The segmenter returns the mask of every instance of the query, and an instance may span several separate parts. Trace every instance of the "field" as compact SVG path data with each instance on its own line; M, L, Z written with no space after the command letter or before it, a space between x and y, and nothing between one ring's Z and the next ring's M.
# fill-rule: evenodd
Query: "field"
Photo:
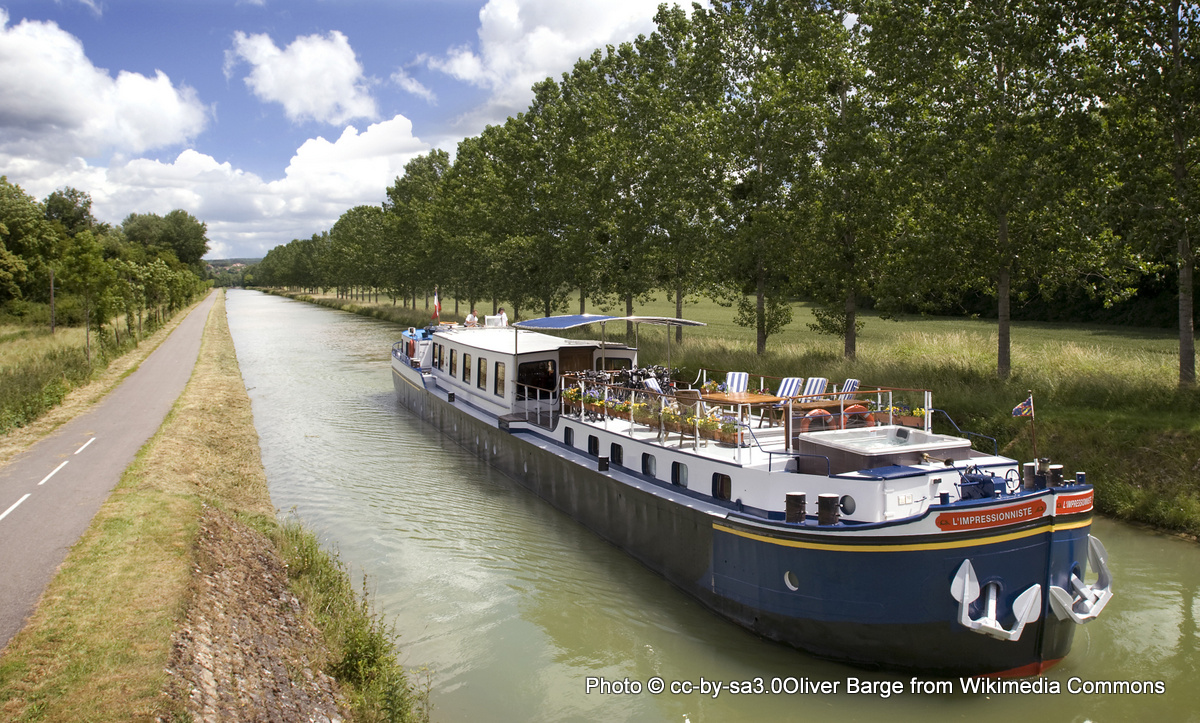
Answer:
M996 323L988 320L913 316L894 321L865 314L855 361L843 359L841 339L820 335L807 328L813 317L809 305L794 304L795 318L785 331L769 339L767 354L755 355L753 330L733 324L733 310L707 301L686 306L683 316L709 325L685 330L682 344L671 343L671 365L680 369L679 379L691 382L703 367L723 378L723 371L738 370L769 377L822 376L837 384L852 376L871 386L932 390L935 409L944 410L962 429L994 437L1002 453L1027 462L1033 458L1031 421L1012 417L1010 410L1034 391L1038 455L1066 465L1068 473L1085 470L1097 489L1097 507L1105 514L1191 535L1200 535L1200 391L1177 389L1177 341L1171 332L1108 326L1014 322L1012 329L1013 376L1003 382L996 377ZM426 310L345 300L326 294L305 299L410 326L428 322ZM667 363L666 330L643 325L639 338L642 363ZM674 316L674 304L661 298L635 307L636 315ZM935 429L951 429L942 415L935 415ZM449 319L453 300L443 301L443 320ZM916 394L901 400L920 407ZM608 335L624 334L619 324Z

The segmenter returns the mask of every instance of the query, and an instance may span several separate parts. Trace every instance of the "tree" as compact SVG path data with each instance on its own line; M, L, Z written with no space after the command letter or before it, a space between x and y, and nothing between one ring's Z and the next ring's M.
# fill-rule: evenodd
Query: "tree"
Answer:
M709 68L722 80L721 120L716 139L717 152L724 162L725 186L723 260L738 300L737 323L756 328L756 351L764 354L767 338L792 320L788 296L795 286L797 256L790 230L803 226L801 215L809 213L814 199L805 197L818 148L817 118L830 75L825 66L829 47L839 41L835 16L818 6L772 0L764 2L734 1L714 4L712 11L694 13L701 24Z
M157 241L157 245L170 249L179 261L202 273L200 262L209 249L206 224L183 210L177 209L168 213L163 219L164 227Z
M90 364L90 334L93 321L99 329L108 319L98 314L101 298L116 278L111 266L104 260L101 248L91 232L86 230L78 233L73 239L63 262L62 284L65 289L77 295L80 299L85 315L85 346L87 358Z
M1087 146L1077 135L1086 131L1084 98L1072 94L1072 70L1066 56L1080 38L1075 27L1065 21L1059 5L1020 0L982 5L961 0L899 0L895 2L868 0L858 6L860 22L869 29L870 66L896 106L904 108L904 132L911 135L908 153L919 174L918 188L934 200L926 208L937 209L937 217L923 219L925 231L906 256L923 268L911 275L930 284L990 292L997 300L998 326L997 375L1006 379L1011 373L1011 306L1012 298L1031 286L1045 295L1066 281L1078 279L1078 270L1105 257L1107 234L1080 222L1087 191L1080 186L1079 155Z
M1079 9L1089 22L1087 42L1077 49L1088 54L1095 70L1093 91L1101 100L1099 107L1109 135L1109 147L1121 150L1112 157L1121 183L1116 196L1130 236L1142 251L1166 257L1176 269L1178 282L1179 386L1190 387L1196 383L1194 326L1195 252L1192 241L1197 236L1200 207L1196 169L1200 154L1200 5L1179 0L1134 0L1125 4L1094 1L1081 3Z
M84 230L90 230L100 225L91 212L92 199L89 193L68 186L53 192L44 200L45 214L47 220L60 222L69 235L73 236Z
M390 287L404 289L410 294L431 292L435 285L445 285L449 279L446 262L439 251L444 237L441 229L435 222L442 179L450 167L449 156L444 150L434 149L430 153L414 158L405 165L404 173L387 190L387 200L382 207L388 218L389 229L381 253L390 272Z

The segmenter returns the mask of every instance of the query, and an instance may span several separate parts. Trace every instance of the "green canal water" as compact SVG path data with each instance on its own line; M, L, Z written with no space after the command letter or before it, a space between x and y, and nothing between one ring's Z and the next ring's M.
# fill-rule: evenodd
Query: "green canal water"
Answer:
M761 639L712 614L627 556L397 406L392 386L388 352L399 331L394 325L250 291L229 291L227 310L243 376L250 394L273 502L282 511L296 514L340 554L359 582L364 574L376 605L397 625L404 664L429 670L435 721L830 721L1127 721L1200 721L1200 546L1099 518L1092 527L1110 553L1116 595L1099 620L1078 630L1070 656L1023 692L964 691L961 681L948 681L951 691L929 691L937 682L843 667ZM1112 685L1142 692L1102 692Z

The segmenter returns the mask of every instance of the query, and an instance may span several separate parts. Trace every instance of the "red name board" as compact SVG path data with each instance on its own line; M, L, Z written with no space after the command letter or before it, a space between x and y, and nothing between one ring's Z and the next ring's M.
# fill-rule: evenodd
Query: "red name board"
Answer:
M1000 508L989 508L977 510L939 514L935 521L941 531L969 530L995 527L1018 523L1041 517L1046 511L1046 503L1040 499L1019 505Z
M1056 504L1056 514L1066 514L1086 512L1091 510L1093 506L1093 491L1090 490L1084 493L1069 495L1061 495L1057 497Z

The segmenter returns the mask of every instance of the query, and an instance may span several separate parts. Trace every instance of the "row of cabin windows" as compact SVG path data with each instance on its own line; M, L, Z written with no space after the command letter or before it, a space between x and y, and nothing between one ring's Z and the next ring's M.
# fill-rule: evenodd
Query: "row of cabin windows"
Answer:
M472 374L474 370L476 387L483 390L488 390L488 371L487 360L481 357L476 360L476 367L472 368L472 354L463 353L462 358L462 381L470 384L472 380ZM504 397L506 393L506 371L504 362L495 362L494 367L493 385L492 389L495 396ZM445 364L445 346L440 344L434 344L433 366L442 371L446 371ZM449 375L454 378L458 378L458 350L451 348L449 352Z
M732 491L731 476L721 473L714 473L712 477L712 497L721 500L730 500ZM685 463L673 460L671 470L671 484L686 488L688 487L688 469ZM657 479L656 457L649 453L642 453L642 474ZM623 448L620 444L612 443L610 449L610 462L614 465L623 466ZM599 457L600 443L597 436L589 434L587 442L587 451L590 456ZM574 428L567 426L564 430L564 441L567 446L574 447Z

